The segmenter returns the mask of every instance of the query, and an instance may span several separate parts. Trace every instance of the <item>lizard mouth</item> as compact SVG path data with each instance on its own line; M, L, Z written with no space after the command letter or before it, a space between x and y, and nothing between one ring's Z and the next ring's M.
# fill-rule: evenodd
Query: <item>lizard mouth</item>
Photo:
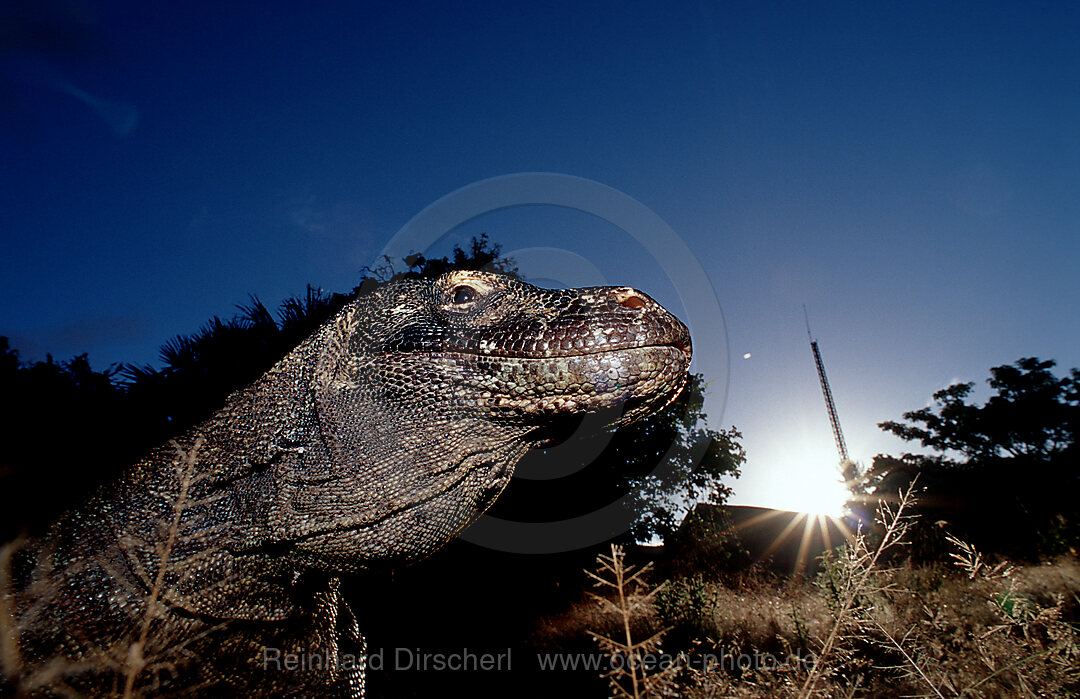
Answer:
M593 347L582 347L580 351L571 351L552 355L552 358L567 357L581 357L593 355L614 354L631 350L643 350L668 348L680 350L685 356L688 365L692 355L692 348L688 335L684 337L676 337L666 342L644 343L638 344L630 343L605 346L601 345Z
M602 355L614 355L636 350L655 350L666 349L679 350L685 357L687 366L692 358L692 348L688 339L679 338L668 342L587 346L566 350L555 349L545 352L529 352L517 353L510 351L499 351L493 350L477 351L457 349L442 351L414 353L432 357L473 357L482 359L501 360L551 361Z
M666 347L680 350L685 356L688 364L692 355L692 346L688 330L680 322L677 327L660 330L650 329L639 333L617 334L604 330L595 330L588 334L578 333L548 340L531 341L513 340L500 343L485 343L481 341L470 347L454 348L448 351L457 354L471 354L484 357L488 357L548 360L623 352L629 350Z
M514 420L541 421L562 415L576 415L596 412L626 404L626 421L664 405L676 396L685 384L691 353L687 344L675 343L624 347L550 357L458 356L466 370L463 385L472 402L494 416Z

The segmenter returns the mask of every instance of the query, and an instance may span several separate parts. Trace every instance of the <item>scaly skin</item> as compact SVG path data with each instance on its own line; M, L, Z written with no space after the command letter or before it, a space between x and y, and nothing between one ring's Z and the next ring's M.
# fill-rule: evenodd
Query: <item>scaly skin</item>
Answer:
M211 419L150 453L119 480L57 523L47 537L22 549L14 567L15 617L22 655L20 676L9 682L29 691L50 659L62 669L48 684L94 693L213 691L363 696L363 671L352 667L292 669L273 663L273 651L332 657L363 653L363 640L339 592L338 575L419 559L443 545L480 516L506 486L521 455L546 441L563 421L624 404L623 423L657 410L675 397L685 384L691 351L687 328L646 295L628 288L541 289L501 275L458 271L430 280L395 281L353 301L252 385L233 394Z

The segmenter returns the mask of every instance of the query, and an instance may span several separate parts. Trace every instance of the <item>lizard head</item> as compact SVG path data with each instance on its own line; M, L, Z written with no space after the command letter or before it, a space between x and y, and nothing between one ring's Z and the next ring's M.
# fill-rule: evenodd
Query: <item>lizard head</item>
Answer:
M458 270L435 278L389 283L354 301L316 338L315 407L334 476L355 485L350 493L342 483L333 487L334 512L325 528L314 521L327 515L313 505L303 521L303 544L320 558L402 559L420 557L440 546L480 515L505 487L524 452L549 440L554 426L605 410L617 425L639 418L671 402L685 386L692 351L687 327L646 294L627 287L543 289L504 275ZM320 488L330 484L320 475Z
M373 355L387 387L399 386L398 377L407 378L411 395L426 392L446 410L459 415L475 414L502 424L543 425L556 419L625 405L620 424L642 416L672 400L684 385L691 356L690 334L683 324L646 294L627 287L602 287L555 290L539 288L500 274L456 270L427 283L414 303L395 312L402 321L376 340ZM419 391L412 377L426 377Z

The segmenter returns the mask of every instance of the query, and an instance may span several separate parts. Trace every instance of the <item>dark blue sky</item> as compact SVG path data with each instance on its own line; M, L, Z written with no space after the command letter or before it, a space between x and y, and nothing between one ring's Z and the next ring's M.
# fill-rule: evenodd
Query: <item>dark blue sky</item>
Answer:
M310 284L345 291L400 227L435 200L478 180L515 172L555 172L588 178L626 193L667 221L701 262L723 307L724 319L695 323L696 367L714 381L708 409L714 425L742 428L750 457L734 501L792 507L830 478L835 453L806 338L801 304L808 304L853 456L866 463L878 452L900 453L906 446L874 425L926 404L932 392L954 380L984 381L989 367L1033 355L1080 367L1080 127L1080 12L1075 4L905 3L883 8L871 3L571 3L530 7L490 4L263 3L260 7L207 3L52 2L5 2L0 37L0 206L5 253L0 264L0 329L28 359L88 352L93 364L154 361L159 345L256 294L270 305ZM598 282L634 284L684 313L674 280L634 240L593 216L540 205L491 214L454 230L437 251L484 231L510 251L543 245L591 263Z

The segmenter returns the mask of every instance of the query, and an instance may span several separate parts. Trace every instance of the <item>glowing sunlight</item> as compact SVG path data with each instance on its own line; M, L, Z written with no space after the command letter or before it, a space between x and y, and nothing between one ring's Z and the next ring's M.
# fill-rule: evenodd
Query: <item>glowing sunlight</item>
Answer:
M775 508L837 517L842 514L844 504L850 497L850 493L842 483L839 471L835 465L823 462L794 465L784 469L784 477L776 483L771 504Z

